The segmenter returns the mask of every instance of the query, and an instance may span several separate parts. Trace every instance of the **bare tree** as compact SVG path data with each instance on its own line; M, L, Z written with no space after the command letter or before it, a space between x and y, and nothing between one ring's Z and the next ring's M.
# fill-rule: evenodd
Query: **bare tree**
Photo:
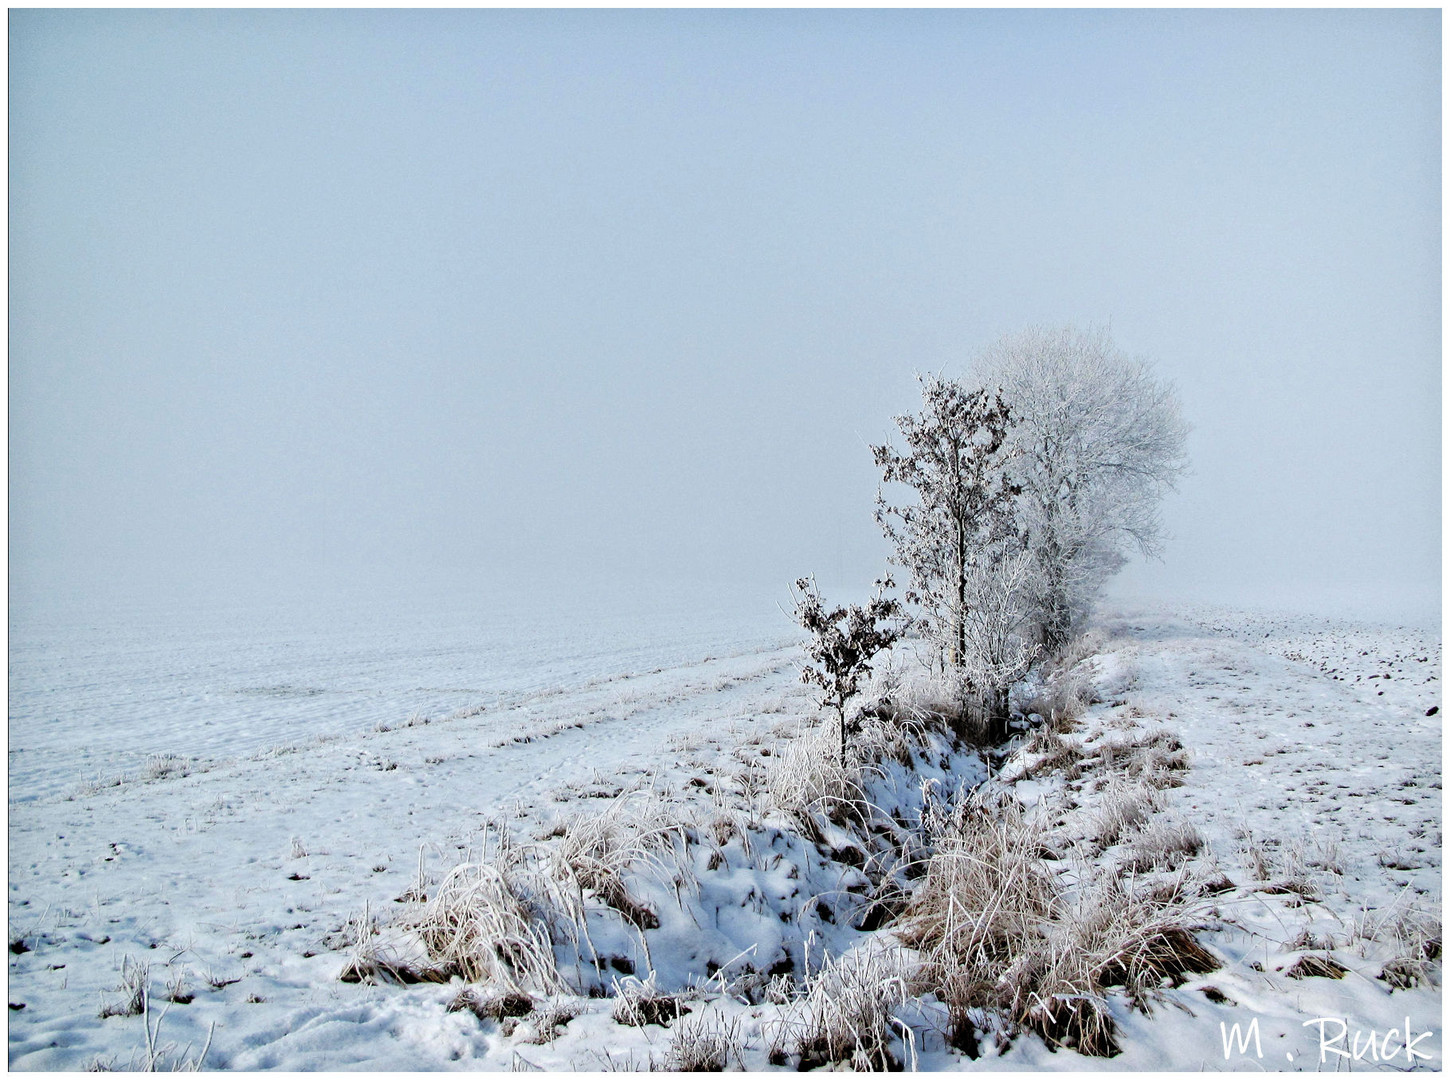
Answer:
M889 576L876 582L876 595L865 605L827 608L812 577L798 579L794 618L812 636L806 645L808 655L815 663L802 666L802 681L819 687L822 691L821 704L835 710L840 726L840 759L844 766L847 747L846 709L848 702L859 692L861 680L869 675L871 662L877 653L892 646L900 637L902 612L900 602L884 593L895 586Z
M1017 507L1019 529L1037 564L1036 604L1041 644L1050 652L1066 643L1108 578L1120 568L1132 548L1152 557L1159 553L1161 533L1160 502L1186 468L1185 442L1188 430L1172 387L1155 379L1146 364L1119 351L1105 329L1035 329L1002 339L979 356L972 371L978 384L998 391L1016 421L1006 436L1011 483L1022 492Z
M978 696L995 720L1003 710L1002 670L1018 667L1005 640L1013 634L1017 616L1001 619L1016 607L1022 567L1014 562L1004 577L1003 570L1022 546L1015 526L1014 501L1019 492L1005 468L1013 451L1009 436L1014 419L998 393L971 389L957 382L922 376L923 408L919 415L894 418L907 444L903 452L888 444L871 447L885 483L901 483L914 491L916 501L894 506L878 493L876 518L896 549L892 560L909 570L913 588L906 598L926 610L923 622L941 644L944 663L965 691Z

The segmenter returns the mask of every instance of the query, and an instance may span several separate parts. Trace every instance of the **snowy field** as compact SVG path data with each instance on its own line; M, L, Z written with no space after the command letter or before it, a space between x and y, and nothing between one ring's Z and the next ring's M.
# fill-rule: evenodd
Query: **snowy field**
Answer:
M893 928L874 929L868 843L832 826L792 833L772 768L815 745L810 698L797 677L795 636L781 612L690 603L630 612L604 604L592 619L549 621L497 604L483 621L461 600L438 616L386 621L368 604L324 621L260 611L231 619L58 616L12 624L9 772L9 1064L17 1070L200 1064L225 1069L595 1069L680 1064L684 1034L720 1036L730 1066L798 1065L793 1026L844 953L866 965ZM1095 698L1058 746L1075 768L1052 770L1027 732L998 760L927 740L906 766L889 762L872 775L871 802L902 822L924 820L945 791L984 783L1048 823L1057 858L1129 859L1152 829L1192 826L1202 842L1175 871L1203 883L1190 910L1214 969L1170 978L1143 1007L1110 993L1117 1056L1095 1058L984 1022L975 1060L950 1044L945 1009L928 995L900 1000L887 1031L896 1062L931 1069L1281 1069L1442 1068L1439 924L1441 885L1441 645L1437 631L1203 607L1105 613L1098 652L1080 665ZM558 952L573 981L520 1017L493 1012L453 983L344 982L384 956L405 971L417 947L416 914L449 887L452 867L530 845L552 852L582 823L629 812L643 856L642 808L670 822L632 887L642 913L631 924L591 898L582 938ZM1188 768L1151 798L1145 821L1113 838L1100 829L1117 781L1106 777L1114 741L1181 739ZM680 1015L641 1025L619 1022L617 998L653 968ZM150 988L145 1014L127 1014L139 982ZM1237 1023L1246 1041L1226 1052L1223 1035Z

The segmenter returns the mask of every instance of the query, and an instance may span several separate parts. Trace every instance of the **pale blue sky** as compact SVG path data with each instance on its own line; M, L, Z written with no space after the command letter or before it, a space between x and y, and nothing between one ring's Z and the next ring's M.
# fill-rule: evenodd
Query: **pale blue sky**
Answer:
M808 571L845 588L881 570L868 448L916 398L913 371L961 372L974 349L1031 323L1101 322L1178 386L1192 424L1193 471L1166 510L1173 536L1164 565L1130 573L1128 585L1167 590L1440 589L1440 15L1439 11L1002 12L242 12L10 11L10 539L13 570L37 575L188 568L206 578L372 567L494 574L673 575L772 587Z

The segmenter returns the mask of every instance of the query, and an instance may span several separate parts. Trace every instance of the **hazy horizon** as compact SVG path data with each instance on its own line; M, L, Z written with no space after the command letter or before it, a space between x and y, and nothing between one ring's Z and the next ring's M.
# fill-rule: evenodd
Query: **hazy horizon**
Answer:
M888 553L871 518L877 477L867 445L892 435L891 415L917 407L916 372L963 373L976 350L1028 325L1100 325L1177 387L1190 424L1190 472L1166 504L1163 563L1130 565L1114 592L1174 596L1360 596L1439 608L1441 551L1440 16L1439 11L35 11L10 12L10 573L12 602L110 585L195 595L356 582L695 582L773 596L804 573L839 591L864 589Z

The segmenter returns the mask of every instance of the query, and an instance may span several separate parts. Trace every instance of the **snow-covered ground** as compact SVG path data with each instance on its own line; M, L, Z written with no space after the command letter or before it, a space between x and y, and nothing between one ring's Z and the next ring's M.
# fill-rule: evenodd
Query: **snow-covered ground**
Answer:
M255 1069L613 1068L666 1062L683 1026L712 1020L731 1035L733 1063L767 1068L791 1007L750 990L746 976L784 963L799 971L890 933L855 930L867 888L851 838L828 829L808 842L772 817L754 781L812 737L789 624L774 610L764 619L677 620L648 635L636 619L604 625L602 634L542 628L523 636L456 623L448 635L381 633L367 620L275 634L269 651L238 629L206 637L157 623L111 629L74 623L12 633L9 823L10 1065L21 1070L145 1064L147 1017L125 1015L123 982L146 963L154 1049L170 1046L162 1065L205 1057L205 1067ZM1183 784L1163 791L1163 819L1191 822L1206 843L1196 862L1230 882L1204 902L1198 935L1222 966L1164 990L1148 1016L1111 996L1122 1054L1107 1060L1049 1048L1033 1033L986 1044L976 1062L948 1048L931 1001L902 1008L897 1054L926 1068L1365 1068L1375 1064L1366 1033L1399 1030L1394 1067L1405 1067L1404 1026L1412 1028L1417 1067L1442 1067L1438 958L1414 987L1396 988L1380 976L1441 900L1440 712L1440 638L1432 632L1200 607L1170 613L1147 609L1104 615L1102 653L1088 662L1100 698L1072 735L1084 754L1133 729L1174 731L1190 753ZM599 819L634 800L669 813L692 829L642 887L660 925L644 934L591 910L592 952L610 957L615 988L652 964L666 990L702 985L674 1026L617 1024L609 1000L559 997L551 1020L479 1017L458 1005L460 985L348 983L339 978L360 956L359 925L406 949L413 896L436 892L450 869L508 833L518 843L556 844L561 825ZM906 822L936 793L987 778L984 760L937 746L914 759L936 786L894 765L878 770L871 799ZM1100 805L1093 775L1026 774L1020 749L993 782L1029 806L1064 805L1063 830ZM1336 1018L1361 1037L1359 1059L1320 1055L1317 1018ZM1344 977L1291 977L1302 956L1322 957ZM1256 1042L1225 1053L1224 1032L1259 1019Z

